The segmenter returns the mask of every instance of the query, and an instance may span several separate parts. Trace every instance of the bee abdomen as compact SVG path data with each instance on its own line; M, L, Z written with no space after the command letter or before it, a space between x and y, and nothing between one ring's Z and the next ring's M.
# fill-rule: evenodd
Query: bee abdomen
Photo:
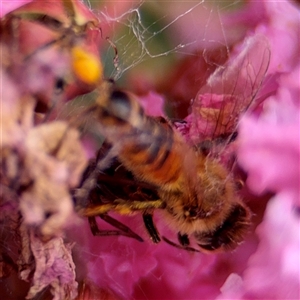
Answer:
M138 133L130 142L130 139L124 142L120 155L121 158L127 167L133 171L136 175L142 179L145 179L155 184L161 185L164 184L170 184L178 180L178 178L181 172L180 156L174 150L174 140L173 131L165 128L154 120L149 118L144 124L143 131Z
M177 139L179 139L174 133L172 127L152 117L146 116L142 107L130 94L119 90L114 90L110 86L110 97L99 96L97 100L98 107L96 113L104 134L110 143L116 146L120 160L138 179L145 180L156 185L170 184L177 181L181 172L181 155L174 150L174 144L178 143Z

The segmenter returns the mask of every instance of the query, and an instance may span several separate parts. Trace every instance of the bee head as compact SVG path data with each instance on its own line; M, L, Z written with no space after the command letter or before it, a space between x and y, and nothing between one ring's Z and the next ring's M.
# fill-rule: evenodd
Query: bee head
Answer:
M244 240L244 237L250 227L251 213L247 207L241 203L235 203L231 208L226 218L222 221L220 225L209 231L196 231L194 234L197 244L203 249L208 251L225 250L229 250L233 249Z

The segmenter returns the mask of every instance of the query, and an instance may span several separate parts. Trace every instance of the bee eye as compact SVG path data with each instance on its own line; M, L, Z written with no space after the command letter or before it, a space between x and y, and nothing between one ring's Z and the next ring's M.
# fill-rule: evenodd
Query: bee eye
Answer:
M194 208L190 209L189 213L190 217L196 217L198 213L197 210L197 208Z

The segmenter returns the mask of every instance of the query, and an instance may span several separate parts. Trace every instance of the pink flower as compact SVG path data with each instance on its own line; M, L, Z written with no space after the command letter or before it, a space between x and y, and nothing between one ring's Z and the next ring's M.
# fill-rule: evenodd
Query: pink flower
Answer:
M33 1L31 0L13 0L9 1L1 1L0 6L0 16L1 18L6 14L15 9L27 3Z
M73 197L79 189L78 184L84 171L87 156L94 158L100 134L88 124L82 134L89 131L81 140L74 119L80 119L73 110L68 111L72 117L60 122L60 110L65 102L79 94L91 91L102 81L85 84L78 75L90 75L81 67L79 54L75 72L74 59L69 50L75 45L98 60L98 45L102 48L107 40L99 38L98 18L80 1L51 1L46 5L42 0L36 0L23 7L19 7L20 2L2 3L3 25L1 29L5 34L1 42L1 53L7 58L1 67L2 89L2 127L0 177L1 191L0 235L2 240L0 258L0 276L9 278L1 280L0 294L14 291L9 285L18 286L17 275L31 283L24 288L22 296L35 297L44 288L57 299L74 298L79 290L79 299L191 299L297 299L299 295L299 233L300 131L299 126L300 112L299 85L300 69L298 40L300 19L299 9L290 1L246 1L242 7L230 12L212 7L210 3L196 3L190 11L187 3L146 3L122 1L121 6L108 2L101 13L103 36L118 42L127 34L119 30L126 19L126 29L152 29L148 27L140 27L130 22L150 5L154 17L159 12L167 20L168 42L172 41L177 52L181 44L185 44L190 56L179 55L178 61L174 60L165 76L150 76L146 68L142 72L133 68L126 89L139 92L137 98L149 116L163 116L168 113L185 121L176 120L174 126L192 146L221 136L210 155L227 166L236 155L238 165L229 176L247 178L241 194L253 213L252 226L243 243L232 252L207 254L175 247L164 241L154 245L148 236L140 212L124 215L109 211L110 216L132 229L144 242L124 236L93 236L87 218L79 218L74 212ZM20 20L19 35L15 35L15 27L10 25L11 5L18 7L17 12L37 10L48 17L39 22ZM154 221L161 236L176 244L178 228L170 227L162 212L158 210L154 212ZM61 31L55 31L55 20L64 25L63 43L47 46L49 41L61 36ZM131 48L118 49L121 58L131 58ZM97 218L99 229L110 230L112 226ZM74 12L76 25L70 25L70 12ZM63 83L66 87L60 95L55 89ZM138 31L139 42L143 42L144 32ZM154 75L167 71L156 67ZM236 140L228 146L225 139ZM201 250L192 240L193 249ZM237 130L237 138L230 135ZM21 47L14 51L16 42ZM41 34L33 38L35 31ZM90 138L94 133L98 139ZM79 214L85 208L79 207Z
M276 194L268 203L263 221L257 229L260 242L257 250L249 260L248 267L244 272L242 293L243 297L254 299L258 297L277 299L296 299L299 295L299 280L300 272L299 245L300 241L299 226L299 197L300 191L299 187L300 175L300 133L299 124L300 110L299 87L297 96L295 92L295 85L300 73L297 65L292 73L283 75L280 79L279 89L277 95L269 98L265 103L265 109L260 117L246 116L242 119L240 127L239 152L239 161L248 174L247 182L252 191L258 194L270 191Z
M295 41L296 29L299 25L299 11L288 3L264 3L268 14L268 22L257 28L257 32L264 32L268 37L271 43L271 50L270 77L274 76L277 81L277 91L264 102L263 108L259 115L246 114L242 119L239 129L239 144L238 159L248 176L247 183L250 189L258 195L271 191L274 195L267 205L262 223L258 226L256 232L259 238L258 248L250 258L242 277L231 274L222 288L222 300L230 297L237 299L297 299L299 295L299 278L300 274L299 245L300 240L299 229L299 219L300 145L300 137L299 120L300 116L299 79L300 73L298 52L300 47ZM288 49L283 49L281 45L289 45ZM287 9L287 14L281 14Z
M300 291L299 286L300 267L299 250L299 244L300 240L299 229L300 224L299 219L299 213L295 210L295 206L290 201L293 196L288 193L280 192L268 203L263 221L257 229L257 233L260 239L260 243L258 249L249 260L248 268L244 271L244 283L245 299L256 299L259 297L277 299L297 299Z
M254 226L243 244L232 253L208 255L186 252L162 243L158 245L144 244L121 237L116 239L108 238L98 241L89 239L88 247L83 250L85 254L91 255L92 264L88 266L91 278L100 285L104 282L122 298L155 299L258 299L295 299L299 293L299 247L299 217L294 205L298 205L299 191L299 90L298 86L299 72L296 54L298 50L297 39L285 37L295 35L298 22L297 17L299 13L291 3L283 2L284 10L288 10L292 17L282 16L279 9L273 10L280 3L266 2L248 2L253 7L262 7L263 11L257 19L251 11L244 10L236 20L243 21L245 25L249 25L249 37L255 33L265 35L270 46L259 48L255 47L246 55L249 68L244 79L239 76L235 77L240 89L237 96L242 94L252 96L243 85L247 81L253 93L253 82L259 91L252 109L240 122L238 138L238 161L247 173L248 177L247 186L253 192L261 194L267 191L276 193L275 197L269 201L270 196L260 197L246 194L248 202L254 213L253 220ZM226 103L219 102L224 93L209 94L203 86L206 93L199 92L196 101L201 100L200 110L206 105L210 109L222 109ZM141 236L146 239L140 215L132 217L116 217L122 222L132 228ZM156 212L155 221L160 232L174 242L175 238L174 231L166 228L165 222ZM289 44L288 56L284 56L281 46L276 44L282 34ZM231 66L244 48L241 43L236 46L231 59L226 66ZM188 136L191 124L187 118L188 124L177 125ZM271 59L263 60L266 65L261 63L264 48L270 51ZM204 133L209 132L203 119L199 119L199 113L195 113L193 117L204 126ZM236 73L245 71L247 64L242 63L234 69ZM275 20L281 20L283 27L278 32L274 26ZM233 110L239 118L240 110ZM288 74L282 74L288 70L294 70ZM260 82L264 79L264 85L260 88ZM193 131L194 136L201 126ZM224 81L225 75L220 81L220 86ZM231 72L227 83L233 76ZM228 91L229 96L236 96ZM251 66L255 71L252 75ZM219 78L214 74L212 78Z
M150 91L147 95L141 96L138 99L145 111L147 115L154 116L154 117L163 116L164 114L163 110L163 106L164 100L162 96L156 93Z
M248 186L255 192L259 194L268 191L277 193L285 190L292 191L295 195L295 200L299 191L299 159L300 155L299 142L299 127L300 105L295 103L296 99L292 99L292 95L286 87L279 89L277 97L270 97L265 104L265 110L259 118L249 116L245 116L242 120L240 126L240 150L239 161L248 173ZM299 68L294 71L299 74Z

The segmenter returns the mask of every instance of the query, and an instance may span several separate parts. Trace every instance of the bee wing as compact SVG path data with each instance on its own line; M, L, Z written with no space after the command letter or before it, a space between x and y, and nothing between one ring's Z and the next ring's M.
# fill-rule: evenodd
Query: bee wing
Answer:
M251 107L255 107L259 104L257 94L261 86L268 68L270 57L270 52L268 40L263 35L256 35L246 40L239 54L232 59L228 61L226 65L218 68L209 78L206 84L199 91L192 105L192 113L188 116L187 121L190 122L190 138L194 143L198 143L204 140L227 136L235 132L240 115Z

